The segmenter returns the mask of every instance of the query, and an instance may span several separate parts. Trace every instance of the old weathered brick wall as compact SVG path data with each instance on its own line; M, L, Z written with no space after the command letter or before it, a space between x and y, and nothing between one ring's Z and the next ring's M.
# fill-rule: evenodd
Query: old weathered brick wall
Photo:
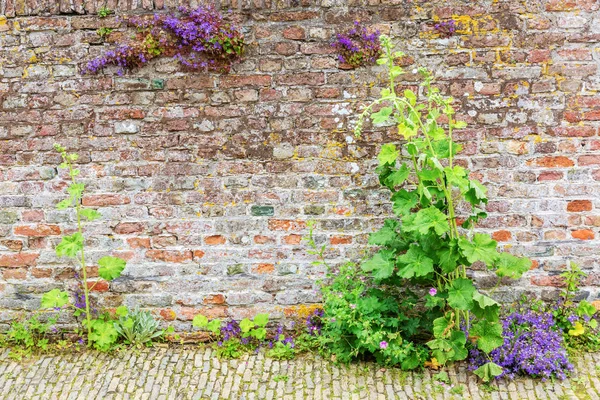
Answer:
M81 154L80 166L88 191L82 203L98 208L104 218L87 226L90 263L111 252L129 259L123 278L96 287L102 306L124 304L154 307L182 328L199 311L211 316L243 316L266 310L277 316L294 305L319 301L313 282L323 274L301 241L309 218L317 221L318 240L327 242L332 263L358 256L365 247L366 237L389 214L388 193L380 188L373 173L378 146L396 138L381 129L354 140L349 129L362 100L379 93L379 67L341 71L330 46L333 35L358 18L392 36L415 63L432 68L444 93L455 96L460 115L471 124L458 135L466 147L460 159L490 188L489 218L477 228L490 233L510 251L534 258L536 267L512 287L497 291L513 296L525 289L550 298L559 282L556 275L570 258L588 271L586 295L595 299L600 278L598 235L600 231L600 140L597 135L600 118L600 4L597 0L506 1L389 1L256 4L230 4L249 41L247 58L229 75L183 73L174 62L164 58L121 78L111 71L98 76L80 76L79 65L109 48L94 31L102 26L118 28L107 42L127 34L113 16L102 20L94 15L96 2L128 13L175 6L177 1L44 1L0 0L0 40L0 307L4 321L23 309L36 309L40 293L57 286L73 287L75 281L68 263L55 257L53 249L63 233L73 232L73 213L53 209L66 187L64 172L57 170L53 142L62 143ZM445 40L431 28L437 19L455 18L458 34ZM405 84L414 87L414 74L408 73Z

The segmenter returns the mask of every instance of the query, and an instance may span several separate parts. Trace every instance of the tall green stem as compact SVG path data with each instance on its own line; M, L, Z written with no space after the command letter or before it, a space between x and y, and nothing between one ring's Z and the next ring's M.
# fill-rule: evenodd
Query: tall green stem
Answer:
M84 249L84 246L82 246L81 251L81 256L80 263L82 271L86 315L87 325L88 338L87 345L90 346L91 344L89 338L91 335L91 318L90 313L89 290L87 282L87 274ZM83 237L83 228L82 226L80 208L81 210L81 199L77 199L75 204L77 219L77 225L79 234ZM76 184L75 174L70 160L65 156L65 161L68 165L69 169L69 173L73 184Z

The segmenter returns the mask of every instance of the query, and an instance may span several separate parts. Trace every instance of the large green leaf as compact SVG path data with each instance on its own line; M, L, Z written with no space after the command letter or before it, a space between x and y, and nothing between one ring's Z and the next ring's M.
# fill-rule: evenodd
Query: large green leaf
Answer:
M427 234L432 228L439 236L449 231L449 226L447 216L435 207L432 206L418 211L417 215L410 225L402 228L408 232L412 231L416 231L423 235Z
M488 265L492 265L495 262L499 255L496 249L498 243L489 236L490 235L477 233L473 237L472 242L465 238L459 238L459 246L462 253L471 264L477 261L482 261Z
M489 382L493 378L502 374L503 370L502 367L492 362L488 362L478 368L473 372L482 379L483 382Z
M451 331L452 326L451 315L453 314L449 314L442 317L436 318L433 322L433 329L434 337L439 338L447 338Z
M126 261L120 258L116 257L109 256L105 256L98 260L98 264L99 266L98 271L98 275L104 279L108 281L112 280L120 276L126 265Z
M451 284L448 289L448 304L452 307L456 309L463 310L469 310L473 308L473 295L476 289L470 279L460 278L456 278Z
M61 241L56 247L55 249L57 256L62 257L60 256L76 257L79 252L83 249L83 237L81 233L77 232L69 236L64 236Z
M454 271L457 267L460 256L456 239L452 239L448 244L448 247L445 247L439 250L437 253L439 260L439 264L442 269L443 273L450 273Z
M389 164L393 165L396 161L400 154L395 145L393 144L384 144L381 149L378 155L379 164L382 165Z
M82 216L89 220L89 221L93 221L100 218L102 215L96 210L88 208L82 208L80 211L81 216Z
M527 258L523 257L517 257L509 253L504 252L499 254L495 263L495 265L497 268L496 272L497 276L502 277L508 277L512 279L519 279L523 273L527 272L531 267L531 260Z
M410 169L405 165L407 164L402 164L399 169L393 172L385 179L385 183L389 188L393 189L394 187L402 185L408 177L410 173Z
M254 324L259 327L265 327L267 324L269 320L269 314L265 313L261 313L256 315L253 320Z
M451 184L457 187L462 191L468 190L469 182L467 178L466 180L467 172L463 167L459 166L454 166L453 168L447 167L444 168L444 171L447 181Z
M106 351L110 349L113 344L117 341L118 337L118 332L114 326L113 321L93 320L92 323L92 330L90 335L88 339L93 343L95 348L101 350Z
M449 340L454 354L451 361L457 361L464 360L468 356L468 352L466 348L466 337L463 331L457 330L453 330Z
M486 353L490 352L504 343L502 325L498 322L493 322L486 320L480 320L473 325L469 334L477 338L477 344L479 349Z
M398 226L398 221L391 219L386 219L383 226L379 231L370 234L368 244L381 246L387 245L391 243L396 239L397 235L396 230Z
M53 289L43 294L41 300L40 308L60 308L66 305L69 301L69 297L67 292L57 289Z
M196 314L193 319L192 324L193 327L202 328L206 327L208 324L208 318L205 316L201 314Z
M393 194L391 198L393 210L394 214L398 216L405 216L409 214L411 210L417 206L419 201L419 195L415 192L409 192L403 189Z
M415 277L422 277L434 272L433 265L433 260L427 256L420 246L416 245L412 245L407 252L397 258L397 262L399 265L398 275L403 278L409 279Z
M82 183L73 183L67 188L67 192L76 200L81 198L84 190L86 186Z
M479 182L475 180L469 180L469 188L464 194L465 199L474 206L483 203L487 203L487 199L486 195L487 189Z
M452 344L449 340L445 339L436 338L426 343L429 348L432 349L432 356L435 357L438 362L442 364L446 363L446 361L451 360L455 356L455 352L453 348Z
M393 107L382 107L378 112L371 114L372 123L376 125L380 124L385 123L389 118L393 111Z
M361 267L363 271L367 272L371 272L374 278L380 280L388 278L392 276L394 269L393 252L389 250L382 250L375 254L372 258L367 261L363 263Z
M484 318L489 321L494 321L498 320L499 313L500 309L500 305L495 300L476 291L473 295L474 305L472 310L475 316L479 318Z

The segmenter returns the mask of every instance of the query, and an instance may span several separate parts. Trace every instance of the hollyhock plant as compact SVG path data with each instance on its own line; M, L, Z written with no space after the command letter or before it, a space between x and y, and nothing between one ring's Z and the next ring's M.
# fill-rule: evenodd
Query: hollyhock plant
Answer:
M129 70L143 65L152 59L162 55L171 57L187 68L193 70L218 71L229 72L231 64L242 57L244 42L242 33L238 28L227 22L217 10L210 6L201 6L193 10L181 7L178 15L172 14L155 14L152 18L142 17L131 17L124 20L128 26L136 27L137 33L134 39L127 43L121 44L116 48L89 62L83 71L90 74L97 73L109 66L117 66L119 75L125 70Z
M504 371L495 378L507 377L512 379L518 375L525 375L542 378L544 380L551 378L565 379L568 373L573 370L573 366L569 361L562 334L558 329L551 313L529 310L525 311L515 311L502 320L504 343L499 347L491 351L489 355L492 361L502 367ZM484 353L477 349L471 349L469 355L469 369L474 370L489 361Z
M355 21L353 28L343 33L337 33L335 42L331 45L338 51L338 61L342 63L347 64L354 68L369 64L374 64L381 54L382 49L379 41L380 31L371 32L358 21Z

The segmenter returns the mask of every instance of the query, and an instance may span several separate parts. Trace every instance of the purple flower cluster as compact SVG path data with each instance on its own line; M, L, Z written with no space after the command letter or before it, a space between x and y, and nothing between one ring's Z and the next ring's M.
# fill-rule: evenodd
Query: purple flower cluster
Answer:
M228 340L239 337L241 333L241 329L239 325L239 322L233 319L232 319L222 326L220 330L223 340Z
M284 327L281 325L277 327L275 334L272 341L269 341L268 344L269 348L273 348L273 347L275 343L280 341L285 345L289 345L291 347L289 348L294 348L295 344L293 338L290 336L285 336L283 333ZM281 337L285 338L281 341Z
M381 46L379 40L380 32L376 31L372 33L358 21L355 21L353 28L343 33L336 34L336 40L332 45L339 52L338 59L341 63L346 63L353 67L359 67L368 64L373 64L381 54Z
M128 25L137 28L138 33L135 39L128 43L119 45L116 49L107 52L100 57L89 62L84 69L84 73L96 73L111 65L118 66L118 73L122 74L124 70L141 66L150 60L161 55L171 56L187 68L195 70L216 70L229 71L232 63L241 57L243 50L243 36L240 30L225 21L219 12L210 6L201 6L193 10L189 10L183 7L179 8L180 16L156 14L151 18L139 17L132 17L125 20Z
M562 334L558 331L553 317L551 313L539 312L530 310L523 312L515 312L502 319L504 340L504 344L490 353L491 360L504 368L504 372L498 378L505 376L511 379L518 375L528 375L534 377L540 377L544 380L551 378L565 379L568 372L573 370L573 365L569 362ZM476 349L471 349L469 356L469 369L474 370L489 361L485 354Z
M316 309L306 318L306 326L308 333L312 336L317 336L321 334L323 324L322 319L324 316L324 309Z
M451 20L445 21L440 22L434 25L434 29L444 37L448 37L453 36L456 30L456 24L455 22L452 18Z

